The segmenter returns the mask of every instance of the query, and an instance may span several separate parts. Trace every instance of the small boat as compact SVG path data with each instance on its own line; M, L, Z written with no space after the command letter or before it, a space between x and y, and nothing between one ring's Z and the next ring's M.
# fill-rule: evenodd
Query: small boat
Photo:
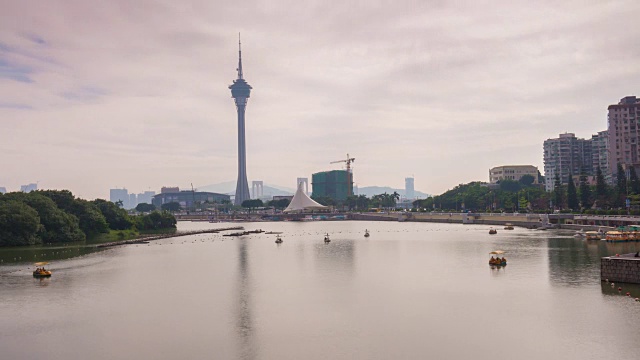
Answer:
M489 261L489 265L492 266L505 266L507 265L507 261L505 257L503 256L504 252L505 251L498 250L490 252L491 256L492 255L490 260ZM497 256L494 258L493 254ZM502 255L502 258L500 258L500 255Z
M331 241L329 237L329 234L327 233L324 238L324 242L327 243L329 243Z
M49 277L53 274L50 270L46 270L43 266L48 264L48 262L38 262L33 265L38 266L38 267L33 273L34 278L35 277Z
M601 236L600 232L596 231L587 231L585 234L585 239L588 240L601 240Z
M497 230L493 228L490 228L489 233L490 234L497 234Z
M275 242L277 244L279 244L283 242L282 237L281 239L280 235L277 235Z
M369 237L370 235L371 234L367 231L369 230L365 230L364 238L365 237Z
M505 230L514 230L514 228L513 224L509 223L506 223L504 229Z
M265 232L265 234L269 235L270 234L282 234L282 232L278 232L270 231L269 232Z

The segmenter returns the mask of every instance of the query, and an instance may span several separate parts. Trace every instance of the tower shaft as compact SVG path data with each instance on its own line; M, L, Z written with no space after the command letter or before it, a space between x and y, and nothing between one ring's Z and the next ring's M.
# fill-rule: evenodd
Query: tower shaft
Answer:
M246 105L237 105L238 123L238 174L235 198L235 205L241 205L243 201L250 199L250 196L248 184L246 166L246 152L245 129L245 113Z
M238 122L238 175L234 205L241 205L243 201L251 199L248 186L246 166L246 153L245 130L245 114L247 102L252 88L246 81L243 76L241 50L239 40L238 67L238 76L229 87L235 102L237 110Z

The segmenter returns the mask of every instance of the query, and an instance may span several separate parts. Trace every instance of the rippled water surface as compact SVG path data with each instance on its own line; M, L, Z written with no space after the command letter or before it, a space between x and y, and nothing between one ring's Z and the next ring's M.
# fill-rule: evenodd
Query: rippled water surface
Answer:
M339 222L294 222L241 224L247 229L282 231L284 244L275 245L275 235L260 234L236 239L210 234L165 239L145 245L128 245L97 252L78 250L79 255L65 260L61 255L50 266L54 273L50 279L35 279L31 276L32 266L13 250L0 250L0 258L9 259L0 264L0 350L2 359L449 359L603 359L640 359L640 303L632 300L640 295L639 286L623 285L622 293L599 280L599 258L610 254L640 251L640 243L611 244L573 239L571 233L518 229L489 235L487 226L448 224L343 221ZM500 270L488 267L489 251L504 250L510 265ZM225 224L179 223L179 230L225 226ZM332 237L329 245L322 242L325 231ZM365 227L372 233L370 238L363 237Z

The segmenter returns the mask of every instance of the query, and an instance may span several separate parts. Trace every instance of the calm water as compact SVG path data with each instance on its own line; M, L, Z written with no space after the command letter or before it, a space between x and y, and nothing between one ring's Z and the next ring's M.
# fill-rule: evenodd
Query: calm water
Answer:
M283 231L283 244L275 245L275 235L257 235L236 239L211 234L161 240L145 245L129 245L97 252L76 251L83 255L64 260L65 254L47 254L60 258L49 266L54 272L52 279L32 279L28 262L12 261L15 250L0 250L1 258L8 259L0 265L0 350L2 359L435 359L546 359L640 359L640 304L599 281L599 257L640 250L640 244L629 243L618 245L572 239L570 233L518 229L489 236L488 227L447 224L372 222L245 223L245 228ZM492 270L487 264L490 250L505 250L509 265L502 270ZM225 224L179 223L180 230L221 226ZM639 286L621 285L635 297L640 297ZM332 242L324 245L322 233L329 232ZM365 227L371 231L371 238L363 238Z

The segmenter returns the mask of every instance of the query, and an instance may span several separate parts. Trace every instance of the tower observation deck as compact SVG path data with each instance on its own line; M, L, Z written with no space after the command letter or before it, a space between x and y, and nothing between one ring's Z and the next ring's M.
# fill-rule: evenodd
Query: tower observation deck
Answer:
M245 111L248 99L252 88L243 77L242 61L241 54L241 44L239 38L239 58L237 72L239 73L237 78L229 88L236 104L238 121L238 175L234 205L241 205L243 201L250 199L250 195L247 178L246 163L245 123Z

